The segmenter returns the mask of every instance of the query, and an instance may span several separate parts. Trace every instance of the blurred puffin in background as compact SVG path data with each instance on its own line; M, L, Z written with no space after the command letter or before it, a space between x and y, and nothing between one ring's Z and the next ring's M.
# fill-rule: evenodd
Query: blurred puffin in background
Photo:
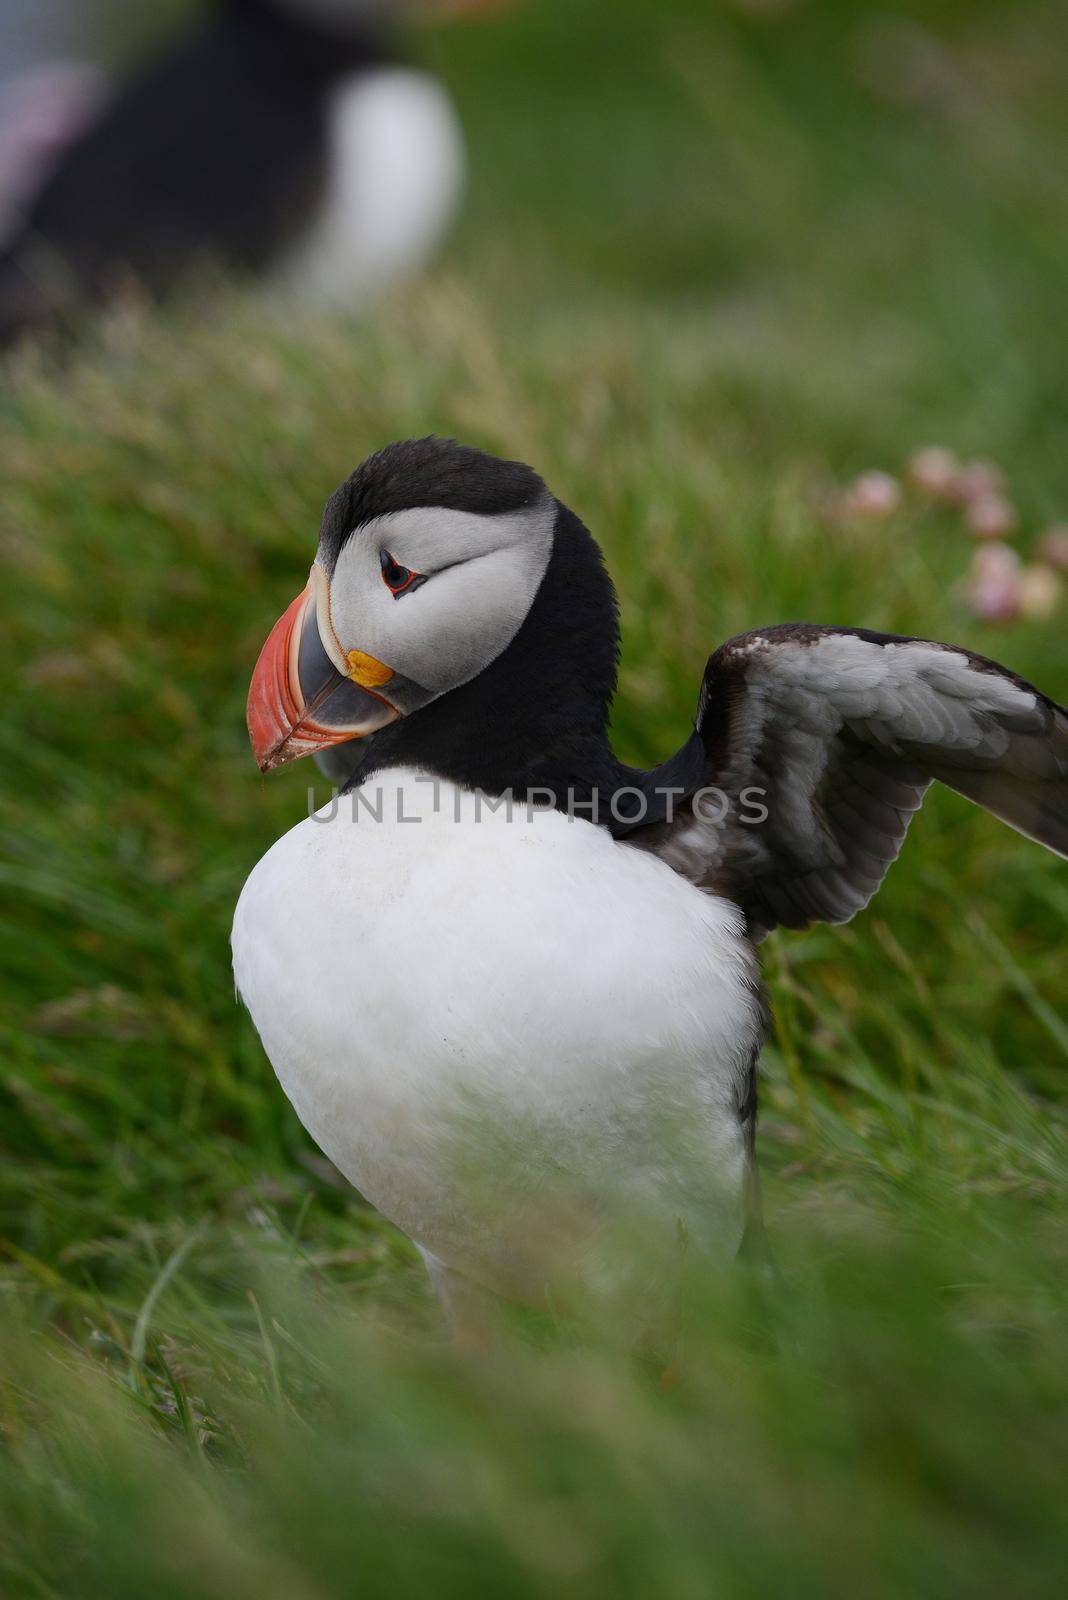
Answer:
M402 0L219 0L178 39L109 98L81 96L78 116L51 116L59 131L44 152L28 137L21 170L11 175L7 213L0 215L0 342L9 343L24 331L62 323L86 303L103 302L133 281L155 298L169 292L198 262L211 261L267 279L302 306L350 309L424 263L448 228L462 188L464 157L458 118L442 84L406 61L396 34ZM422 6L429 17L495 8L481 0ZM35 108L22 107L20 127L35 131Z

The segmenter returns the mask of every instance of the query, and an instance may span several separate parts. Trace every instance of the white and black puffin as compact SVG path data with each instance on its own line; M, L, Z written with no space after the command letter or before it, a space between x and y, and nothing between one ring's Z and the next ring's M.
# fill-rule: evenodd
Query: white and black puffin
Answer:
M463 145L455 112L442 84L407 63L394 36L391 0L218 0L189 30L113 95L69 148L0 243L0 342L8 342L27 329L63 322L85 302L103 301L132 278L158 298L205 258L267 279L304 303L348 308L424 262L449 222L463 184Z
M311 751L348 752L350 739L367 741L346 795L282 836L251 873L237 905L232 937L236 983L284 1089L313 1138L356 1187L419 1245L446 1306L462 1319L479 1292L537 1300L539 1217L575 1231L577 1258L595 1258L603 1195L611 1188L662 1220L669 1254L682 1226L691 1246L726 1259L738 1249L754 1200L755 1073L763 1026L756 943L772 928L847 921L875 894L932 779L941 780L1057 854L1068 857L1068 712L998 664L942 642L794 623L757 630L724 643L707 662L693 733L675 755L650 773L621 765L605 731L617 675L618 625L613 587L591 533L529 467L436 438L390 445L364 462L328 501L308 584L273 629L254 672L247 708L252 747L263 771ZM498 1152L490 1197L469 1187L464 1140L475 1127Z

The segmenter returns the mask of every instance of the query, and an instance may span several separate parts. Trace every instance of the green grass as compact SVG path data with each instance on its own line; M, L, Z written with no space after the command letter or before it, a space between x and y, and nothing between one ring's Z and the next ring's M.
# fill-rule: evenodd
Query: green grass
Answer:
M1068 260L1067 10L1063 4L797 4L774 15L685 0L537 0L511 17L428 34L423 45L452 82L472 140L472 185L465 222L435 272L358 324L286 323L253 296L202 294L165 316L118 315L70 362L27 351L12 363L0 403L4 627L2 918L0 1592L7 1596L324 1596L357 1594L1038 1596L1062 1592L1068 1573L1068 1139L1065 868L945 792L932 796L875 906L848 928L769 940L765 964L779 1026L766 1055L761 1143L768 1215L783 1280L773 1293L745 1271L690 1285L674 1389L618 1352L603 1329L508 1327L490 1357L448 1350L410 1247L336 1179L295 1122L232 992L226 935L241 881L270 842L304 813L307 770L257 776L242 723L247 676L266 630L303 579L325 494L374 445L433 428L532 460L602 540L622 595L625 657L614 732L625 759L658 761L686 734L706 653L734 630L787 618L847 622L955 639L1001 659L1068 699L1068 616L993 629L970 616L958 588L970 551L954 518L909 501L889 525L827 528L814 509L821 486L934 441L1001 460L1022 514L1021 545L1068 508L1063 290Z

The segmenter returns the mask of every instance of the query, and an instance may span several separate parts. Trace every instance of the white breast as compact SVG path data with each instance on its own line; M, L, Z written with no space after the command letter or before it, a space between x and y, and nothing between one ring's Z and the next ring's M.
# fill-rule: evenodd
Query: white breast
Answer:
M738 1243L744 1155L736 1105L759 1031L752 958L736 908L700 892L646 853L618 844L605 831L550 810L487 811L484 799L397 769L293 828L260 861L242 891L232 932L236 981L284 1089L321 1148L379 1209L445 1262L512 1293L523 1273L523 1237L565 1194L572 1212L599 1207L608 1191L620 1187L716 1248L732 1252Z
M358 75L335 91L328 110L328 178L322 209L312 226L275 274L283 291L339 309L356 303L420 267L438 245L458 203L464 175L463 141L455 113L445 90L428 75L409 69L386 69Z

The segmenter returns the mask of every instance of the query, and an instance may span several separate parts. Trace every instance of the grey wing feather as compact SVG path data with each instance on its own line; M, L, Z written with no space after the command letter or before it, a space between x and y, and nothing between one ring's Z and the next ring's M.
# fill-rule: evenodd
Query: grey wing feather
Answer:
M1059 855L1068 856L1068 712L1020 678L980 656L937 642L838 628L791 624L739 636L719 648L706 667L697 725L707 755L708 780L726 799L711 809L695 795L640 841L696 882L733 898L745 909L754 938L777 926L799 928L818 921L845 922L867 904L881 883L932 780L942 781Z

